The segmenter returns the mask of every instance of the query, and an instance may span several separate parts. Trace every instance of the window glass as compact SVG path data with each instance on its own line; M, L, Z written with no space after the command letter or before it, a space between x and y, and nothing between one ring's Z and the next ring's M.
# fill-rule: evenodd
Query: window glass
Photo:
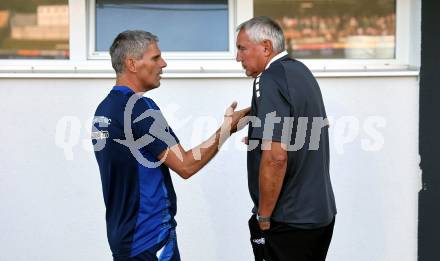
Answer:
M12 1L0 1L0 59L69 59L69 17L68 0L35 0L31 1L25 0L16 0Z
M343 58L350 59L395 59L396 11L396 5L395 0L315 0L254 0L254 16L264 15L274 18L282 27L285 34L287 48L295 58L337 59Z
M116 35L121 32L128 29L139 29L151 32L159 37L161 51L228 51L229 47L228 30L228 0L167 0L163 1L145 0L96 0L96 51L107 51Z

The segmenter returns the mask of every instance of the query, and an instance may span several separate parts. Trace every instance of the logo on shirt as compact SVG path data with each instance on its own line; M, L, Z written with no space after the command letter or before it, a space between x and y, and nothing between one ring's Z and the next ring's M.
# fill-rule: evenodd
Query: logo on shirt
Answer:
M252 240L255 244L260 245L264 245L265 243L265 238L262 237L262 238Z
M104 116L95 116L93 119L92 125L93 124L99 124L100 126L104 125L106 126L110 125L111 121L112 120Z
M100 140L104 139L109 138L109 132L107 131L96 131L91 133L91 138L96 140Z
M95 141L93 143L94 151L99 151L105 147L106 143L106 139L110 136L108 131L100 130L100 128L106 128L110 125L111 121L112 120L104 116L95 116L92 121L92 126L91 139Z

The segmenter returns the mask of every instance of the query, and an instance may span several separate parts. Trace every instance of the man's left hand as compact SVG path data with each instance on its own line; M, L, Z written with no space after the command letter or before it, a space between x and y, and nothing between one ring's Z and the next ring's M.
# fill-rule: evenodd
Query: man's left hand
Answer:
M263 231L268 230L270 229L270 225L271 225L270 221L261 221L263 222L258 222L259 224L260 229Z

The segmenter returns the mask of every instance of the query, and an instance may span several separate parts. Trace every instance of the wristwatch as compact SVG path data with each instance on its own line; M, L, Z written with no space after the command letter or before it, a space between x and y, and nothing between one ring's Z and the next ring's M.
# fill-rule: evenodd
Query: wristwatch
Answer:
M271 217L269 216L260 216L257 212L256 218L258 222L270 222Z

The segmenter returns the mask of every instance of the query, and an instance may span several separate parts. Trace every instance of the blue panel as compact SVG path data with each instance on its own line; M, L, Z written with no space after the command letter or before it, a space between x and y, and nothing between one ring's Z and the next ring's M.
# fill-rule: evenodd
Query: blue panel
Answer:
M140 203L136 226L132 244L132 256L137 255L161 241L168 236L168 231L171 227L170 221L172 220L169 210L170 203L168 197L168 192L166 189L161 168L147 168L139 164L138 166ZM153 156L147 152L143 152L143 155L151 161L156 160Z

